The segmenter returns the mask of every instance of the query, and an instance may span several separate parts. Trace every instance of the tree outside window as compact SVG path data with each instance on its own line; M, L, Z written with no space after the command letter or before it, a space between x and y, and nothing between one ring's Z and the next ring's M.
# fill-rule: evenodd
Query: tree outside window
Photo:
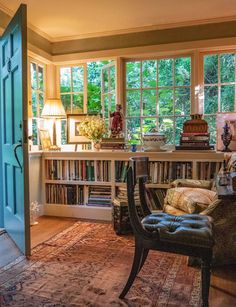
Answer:
M30 70L31 92L31 104L33 117L32 118L32 129L33 141L33 145L35 145L39 144L39 140L38 131L40 118L44 103L45 96L44 91L45 93L44 76L44 66L40 64L34 62L30 62Z
M128 138L141 140L143 134L149 131L153 128L156 128L167 136L167 143L172 144L178 143L183 124L189 118L191 106L191 57L177 57L173 58L169 58L149 60L136 60L126 62L126 133Z

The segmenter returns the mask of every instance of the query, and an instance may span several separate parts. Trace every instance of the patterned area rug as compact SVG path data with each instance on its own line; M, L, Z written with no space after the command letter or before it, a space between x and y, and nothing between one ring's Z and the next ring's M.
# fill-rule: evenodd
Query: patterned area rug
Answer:
M187 257L165 253L151 252L143 268L137 277L125 300L120 300L118 297L126 282L129 274L133 258L134 245L133 238L128 236L117 236L114 232L111 225L107 224L83 222L79 221L69 228L34 249L32 256L28 259L21 257L14 262L0 270L0 306L38 306L56 307L89 306L95 307L114 306L170 306L174 307L187 306L199 306L200 288L200 274L198 270L187 266Z

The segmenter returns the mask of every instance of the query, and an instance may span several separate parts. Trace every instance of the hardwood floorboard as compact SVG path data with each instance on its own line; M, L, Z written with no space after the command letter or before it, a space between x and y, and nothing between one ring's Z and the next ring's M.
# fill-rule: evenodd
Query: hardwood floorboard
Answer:
M78 219L68 218L51 217L47 216L42 216L37 219L38 223L37 225L31 226L31 248L33 248L41 243L46 241L55 235L74 224Z

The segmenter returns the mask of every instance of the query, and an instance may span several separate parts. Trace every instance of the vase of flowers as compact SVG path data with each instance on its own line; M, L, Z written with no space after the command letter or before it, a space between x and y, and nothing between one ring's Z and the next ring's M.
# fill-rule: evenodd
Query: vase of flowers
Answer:
M99 116L88 116L79 124L78 131L79 129L79 134L86 137L92 141L94 151L95 150L100 150L101 145L100 145L102 137L107 131L104 119Z

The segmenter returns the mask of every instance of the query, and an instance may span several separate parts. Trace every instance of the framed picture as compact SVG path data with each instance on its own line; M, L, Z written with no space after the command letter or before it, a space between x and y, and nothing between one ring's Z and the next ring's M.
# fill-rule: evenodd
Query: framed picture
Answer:
M67 143L70 144L86 144L91 143L91 140L90 140L84 136L79 135L79 131L78 127L81 121L85 119L85 118L90 115L87 114L67 114Z
M49 131L45 129L39 129L39 134L40 142L42 146L42 150L50 150L50 149L52 145L52 144L50 136Z
M217 150L221 151L222 150L224 146L222 141L221 136L223 132L223 128L226 122L227 122L230 128L230 131L232 135L232 139L230 144L229 147L232 151L236 151L236 112L227 112L229 113L218 112L217 115Z

